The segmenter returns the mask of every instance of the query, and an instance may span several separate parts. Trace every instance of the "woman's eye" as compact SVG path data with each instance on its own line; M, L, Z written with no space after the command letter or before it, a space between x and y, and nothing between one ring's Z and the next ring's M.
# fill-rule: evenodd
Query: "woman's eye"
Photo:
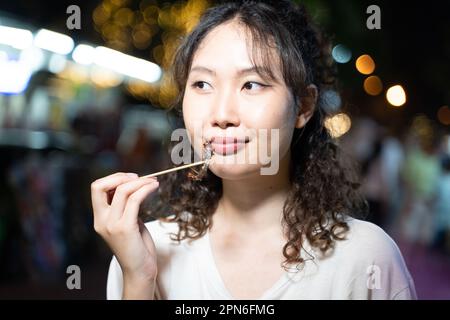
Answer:
M246 82L243 87L248 90L262 89L263 88L268 86L257 82Z
M192 85L193 88L198 88L204 90L202 89L206 89L211 86L207 83L203 81L196 81L198 82L194 82Z

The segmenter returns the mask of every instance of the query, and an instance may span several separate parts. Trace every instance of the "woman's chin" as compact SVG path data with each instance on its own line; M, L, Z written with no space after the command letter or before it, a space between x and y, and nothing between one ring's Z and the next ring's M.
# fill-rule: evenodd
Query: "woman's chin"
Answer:
M253 176L260 173L261 166L258 164L231 164L215 163L210 165L209 169L217 176L223 179L230 180L238 180L243 179L247 177Z

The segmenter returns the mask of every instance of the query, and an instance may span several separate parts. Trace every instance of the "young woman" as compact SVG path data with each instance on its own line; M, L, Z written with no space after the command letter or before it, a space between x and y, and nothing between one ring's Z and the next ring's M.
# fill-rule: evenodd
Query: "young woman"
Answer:
M141 178L131 173L117 173L93 182L92 189L95 230L104 238L114 253L108 276L107 297L113 299L416 299L413 282L397 246L389 236L376 225L351 217L362 213L366 204L357 191L357 185L338 161L339 151L324 126L323 92L333 87L334 77L327 44L308 17L304 9L287 1L233 1L211 8L203 16L199 24L180 46L175 56L173 74L180 93L175 107L180 111L194 151L201 155L204 140L211 143L215 154L206 176L200 181L191 180L186 169L164 176L160 186L154 178ZM138 217L140 203L157 188L167 217L144 224ZM260 161L228 161L240 155L249 155L270 145L270 161L276 163L275 172L263 175L264 164ZM266 140L260 133L269 133ZM200 128L201 135L193 133Z

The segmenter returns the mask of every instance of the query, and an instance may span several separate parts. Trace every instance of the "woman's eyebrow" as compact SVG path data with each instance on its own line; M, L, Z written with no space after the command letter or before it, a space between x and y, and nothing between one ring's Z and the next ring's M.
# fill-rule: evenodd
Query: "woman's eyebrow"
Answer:
M206 67L202 66L195 66L191 68L190 73L195 72L193 71L203 72L211 74L215 76L216 74L216 72Z
M279 83L279 82L276 76L269 70L262 67L254 66L251 67L242 69L237 72L237 78L241 77L245 75L256 74L266 81L272 81L275 83Z
M241 76L249 74L253 74L255 73L259 75L258 68L254 66L252 66L252 67L239 70L237 73L238 76Z

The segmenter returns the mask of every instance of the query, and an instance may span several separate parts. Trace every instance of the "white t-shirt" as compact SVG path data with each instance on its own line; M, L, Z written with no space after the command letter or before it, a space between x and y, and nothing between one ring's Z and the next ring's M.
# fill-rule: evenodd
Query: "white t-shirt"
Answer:
M279 299L407 299L417 299L413 280L408 271L402 256L395 242L379 227L371 223L356 219L347 218L350 229L346 236L347 240L337 241L335 248L331 255L323 257L314 250L307 243L303 245L306 251L301 253L306 261L299 271L286 271L280 279L259 298L264 300ZM171 240L169 234L177 231L177 224L161 222L157 220L145 224L154 240L158 256L158 272L156 294L156 299L199 299L233 299L222 280L214 261L209 240L209 233L197 240L184 240L179 244ZM107 284L107 299L121 299L123 286L121 268L114 256L110 265ZM314 258L307 255L307 250Z

